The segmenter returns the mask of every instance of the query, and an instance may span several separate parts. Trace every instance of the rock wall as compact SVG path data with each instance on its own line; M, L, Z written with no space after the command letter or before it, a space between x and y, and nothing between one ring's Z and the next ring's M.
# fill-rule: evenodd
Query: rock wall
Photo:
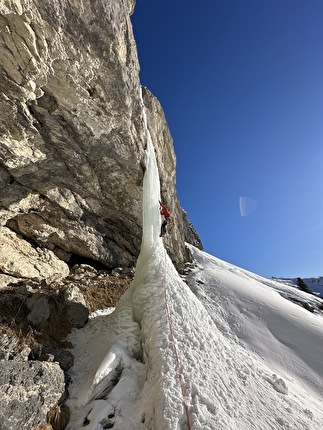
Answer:
M130 18L135 3L130 0L0 0L0 60L0 108L2 113L0 123L0 223L5 240L27 241L37 254L37 277L66 276L67 266L62 269L62 265L85 260L98 262L109 268L134 265L139 252L141 240L141 215L143 171L141 163L146 143L140 96L139 67ZM175 177L175 157L171 137L159 102L146 90L144 97L159 164L163 198L175 214L176 226L167 246L176 266L180 269L187 258L184 240L200 246L200 241L188 222L177 199ZM7 268L11 265L3 259L7 247L0 247L0 273L15 275ZM53 274L41 269L43 259L60 262ZM29 277L30 273L21 266L19 276Z
M0 387L1 391L0 402L0 418L1 422L0 427L5 430L22 429L30 430L41 422L46 422L46 416L49 409L64 396L65 385L64 380L64 373L57 363L34 361L23 362L5 361L0 367Z

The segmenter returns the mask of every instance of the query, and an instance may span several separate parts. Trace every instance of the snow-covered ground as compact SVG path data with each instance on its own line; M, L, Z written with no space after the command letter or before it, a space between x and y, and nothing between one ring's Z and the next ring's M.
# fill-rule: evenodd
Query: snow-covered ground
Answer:
M163 246L163 239L159 238L160 220L158 204L159 196L159 181L153 147L148 134L147 151L147 168L144 180L142 246L133 283L115 310L96 313L84 328L73 332L70 338L74 346L75 363L70 372L71 380L69 406L72 413L68 430L98 430L112 428L116 430L215 430L260 429L321 430L323 426L323 319L319 312L311 313L285 298L289 294L296 294L303 299L321 302L319 298L305 294L287 285L255 275L189 246L195 259L184 280L176 271Z

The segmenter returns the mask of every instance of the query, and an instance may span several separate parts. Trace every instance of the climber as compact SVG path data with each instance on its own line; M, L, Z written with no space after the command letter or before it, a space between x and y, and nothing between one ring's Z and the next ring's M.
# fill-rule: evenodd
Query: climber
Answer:
M160 237L162 237L166 234L167 230L167 225L170 221L170 212L166 206L164 206L159 200L160 208L160 213L163 217L164 215L164 219L161 226L161 230Z

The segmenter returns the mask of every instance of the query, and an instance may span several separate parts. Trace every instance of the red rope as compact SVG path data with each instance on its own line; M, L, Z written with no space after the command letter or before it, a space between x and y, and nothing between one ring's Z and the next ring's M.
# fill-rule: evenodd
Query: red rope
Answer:
M182 366L179 354L176 345L172 323L168 304L167 299L167 293L166 270L166 250L164 249L165 254L164 263L164 279L163 283L164 291L164 300L166 315L168 323L169 330L171 341L173 345L174 352L176 360L177 370L180 381L184 404L185 409L187 418L187 422L188 430L192 429L191 423L191 419L190 410L187 392L187 387L183 375L182 370Z

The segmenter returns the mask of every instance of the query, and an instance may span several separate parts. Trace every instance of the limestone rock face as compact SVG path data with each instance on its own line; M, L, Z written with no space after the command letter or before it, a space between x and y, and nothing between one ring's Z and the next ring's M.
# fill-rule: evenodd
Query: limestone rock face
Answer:
M80 328L84 326L88 319L89 313L85 300L81 292L78 287L74 286L69 286L65 292L65 299L67 311L68 320L72 327Z
M33 247L26 241L20 238L12 231L5 227L0 227L0 270L13 277L22 278L28 278L36 280L46 279L52 281L57 281L63 278L69 274L69 269L66 263L61 260L51 251L45 248L43 249Z
M2 116L0 145L1 175L1 221L37 244L52 250L67 261L74 254L100 261L108 266L133 264L140 244L142 171L140 163L144 148L137 55L129 17L130 1L107 2L102 0L10 1L4 0L0 2L1 20L1 41L0 100Z
M42 422L46 422L46 415L49 409L64 396L65 388L64 373L57 363L42 362L36 361L23 362L0 360L0 428L5 429L31 429Z
M130 18L135 4L135 0L0 0L0 189L0 220L2 240L10 244L15 233L18 248L30 247L30 256L43 264L58 260L68 263L84 259L99 262L108 268L133 266L140 250L142 221L141 209L143 172L142 163L146 142L140 93L139 67ZM158 156L163 198L170 207L177 221L167 246L175 264L180 268L187 258L184 240L200 244L177 200L175 177L175 157L171 137L160 104L148 91L144 91L144 101L148 111L149 124ZM47 277L47 273L39 271L24 252L25 269L18 270L18 253L14 269L6 259L0 267L0 273L22 277ZM66 276L66 267L62 264L62 275Z

